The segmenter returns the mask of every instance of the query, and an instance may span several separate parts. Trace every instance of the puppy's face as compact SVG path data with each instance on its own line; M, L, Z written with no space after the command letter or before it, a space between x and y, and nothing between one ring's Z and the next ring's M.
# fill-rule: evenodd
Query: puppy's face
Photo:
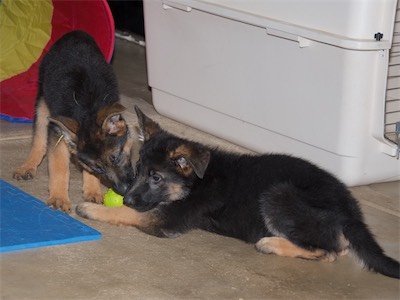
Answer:
M208 165L210 154L206 148L198 144L178 138L164 131L154 122L143 114L140 110L136 108L137 113L141 130L144 137L144 143L140 151L140 157L136 167L136 177L135 182L124 198L124 204L132 207L141 212L150 210L160 205L167 205L175 201L182 201L189 195L192 186L197 180L202 179Z
M95 122L89 120L88 124L80 124L75 120L63 117L51 118L50 121L58 130L62 135L71 153L75 156L82 167L88 171L97 175L109 183L110 186L119 194L125 194L135 178L131 162L131 152L133 144L133 139L125 121L122 117L122 112L125 108L118 103L114 104L103 109L98 112Z

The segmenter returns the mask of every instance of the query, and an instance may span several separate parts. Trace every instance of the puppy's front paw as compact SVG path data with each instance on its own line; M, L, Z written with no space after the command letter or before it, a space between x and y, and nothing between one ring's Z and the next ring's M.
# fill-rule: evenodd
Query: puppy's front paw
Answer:
M103 202L103 193L100 191L91 191L87 192L85 191L83 195L84 199L84 201L89 202L97 203L98 204L102 204Z
M47 200L47 204L52 208L61 210L67 213L70 213L71 211L71 204L68 198L56 197L51 197Z
M32 167L27 167L23 165L23 166L20 167L16 169L13 175L13 178L19 180L23 179L24 180L28 180L34 178L34 177L36 174L37 169Z
M76 213L80 216L87 219L97 220L98 219L101 212L105 207L101 205L93 203L87 202L83 202L85 203L81 203L76 206Z

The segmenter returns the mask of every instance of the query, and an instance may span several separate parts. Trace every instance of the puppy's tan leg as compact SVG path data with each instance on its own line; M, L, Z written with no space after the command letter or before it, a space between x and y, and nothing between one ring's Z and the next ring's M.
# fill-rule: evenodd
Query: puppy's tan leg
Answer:
M36 175L37 168L43 159L45 155L47 150L48 136L48 125L49 123L48 118L50 115L48 108L43 98L40 98L37 106L36 113L36 120L34 125L33 134L33 139L31 149L29 154L27 158L23 164L15 170L13 177L18 180L22 179L26 180L31 179Z
M85 170L83 170L83 196L85 201L90 202L99 203L99 204L103 202L103 193L101 187L100 181L97 177Z
M288 240L284 238L280 237L266 237L259 240L256 244L256 248L261 252L269 254L269 253L273 253L280 256L295 257L313 260L319 260L331 262L336 259L336 255L321 249L317 249L312 251L302 248L294 244Z
M85 218L104 222L109 223L115 225L125 225L137 227L141 229L145 229L153 226L158 223L158 218L156 214L150 211L142 213L135 210L126 206L114 207L105 207L105 206L93 203L85 202L86 203L81 203L76 207L76 211L78 215Z
M61 140L50 146L49 153L49 191L50 195L47 203L56 209L60 209L66 212L70 212L71 206L68 195L70 172L69 166L70 164L70 154L65 142Z

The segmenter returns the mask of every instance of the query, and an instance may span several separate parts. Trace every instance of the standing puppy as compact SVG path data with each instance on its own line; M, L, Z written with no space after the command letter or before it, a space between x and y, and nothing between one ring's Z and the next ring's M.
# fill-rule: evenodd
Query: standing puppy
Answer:
M35 175L37 169L47 151L49 164L49 191L50 195L47 203L55 208L68 212L72 208L68 196L69 182L69 166L71 154L83 168L83 194L85 201L101 203L103 198L99 177L107 181L117 193L124 194L134 179L130 157L133 140L130 132L122 114L125 109L120 103L116 79L111 66L107 63L93 38L88 34L82 31L74 31L66 34L58 40L44 57L39 68L39 80L38 93L36 101L32 148L28 157L25 161L14 173L14 179L32 179Z
M201 229L256 244L256 248L261 252L306 259L332 261L339 255L347 254L348 250L353 251L367 268L387 276L399 278L400 267L398 262L385 255L364 222L362 213L357 203L345 186L329 173L302 159L280 154L250 155L242 155L225 152L177 137L167 132L137 109L138 117L144 140L137 166L137 174L134 185L124 197L125 207L110 208L88 203L77 205L77 212L80 216L116 224L132 225L147 233L162 237L174 237L193 229Z

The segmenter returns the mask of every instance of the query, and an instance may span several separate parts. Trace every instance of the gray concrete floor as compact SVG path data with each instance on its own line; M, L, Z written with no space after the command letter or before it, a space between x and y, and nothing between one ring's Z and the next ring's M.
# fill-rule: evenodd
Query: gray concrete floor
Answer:
M173 240L155 238L130 227L118 227L79 218L73 211L72 216L100 231L103 236L101 240L5 253L0 255L0 299L7 299L399 299L399 281L363 270L351 256L342 257L333 263L322 263L260 254L250 245L237 240L200 231L194 231ZM123 103L133 112L133 105L137 104L149 115L170 131L200 141L236 151L249 151L212 136L159 116L151 105L151 94L146 83L145 48L117 39L113 64L119 80ZM368 223L388 255L400 260L399 239L399 199L400 181L350 188L360 202ZM29 181L13 181L12 172L25 158L29 150L31 138L31 126L27 124L18 124L1 121L0 148L1 178L42 200L48 198L46 159L39 170L37 177ZM74 205L82 201L81 188L81 174L71 166L70 196ZM135 121L134 115L128 112L128 117Z

